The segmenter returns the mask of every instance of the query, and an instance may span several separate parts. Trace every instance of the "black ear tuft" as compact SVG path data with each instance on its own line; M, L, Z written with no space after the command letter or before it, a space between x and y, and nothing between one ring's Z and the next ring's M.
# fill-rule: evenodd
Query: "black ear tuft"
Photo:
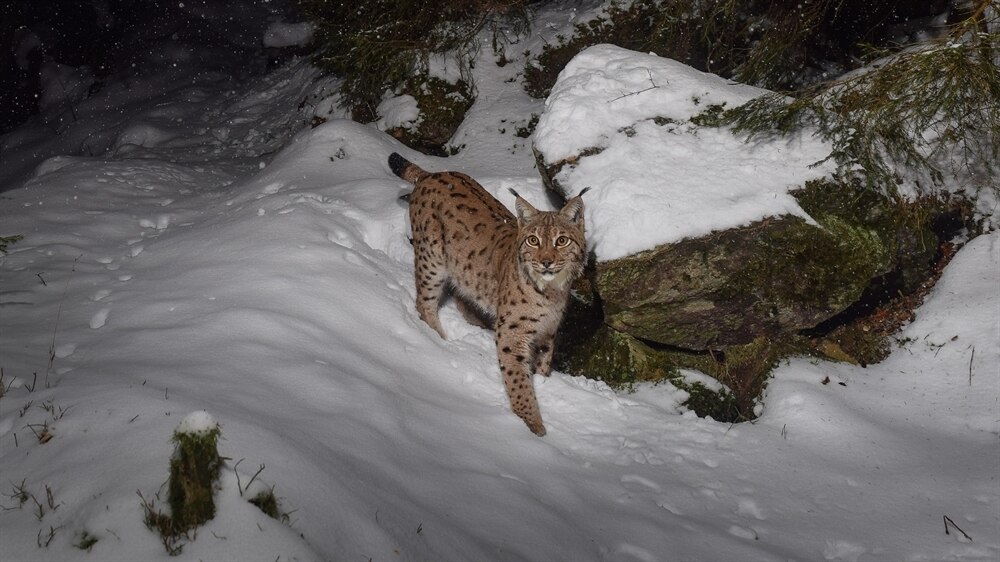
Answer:
M590 190L591 190L591 187L589 186L581 190L577 195L577 197L581 197L582 196Z
M396 175L402 178L403 174L407 167L412 163L397 153L394 152L388 156L388 164L392 172Z
M522 197L512 188L508 188L510 193L519 198Z

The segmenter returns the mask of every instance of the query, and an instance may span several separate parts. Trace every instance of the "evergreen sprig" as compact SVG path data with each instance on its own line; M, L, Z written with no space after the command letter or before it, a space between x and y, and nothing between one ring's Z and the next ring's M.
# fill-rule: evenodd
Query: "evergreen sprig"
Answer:
M321 46L316 59L318 64L341 75L344 79L341 89L343 106L354 109L360 107L370 112L378 104L386 90L395 90L414 74L425 72L431 55L448 53L455 56L467 82L469 65L478 47L477 36L484 29L492 29L494 50L502 51L507 31L521 33L527 28L527 10L525 0L447 0L440 2L428 0L374 0L367 2L329 2L321 0L300 0L300 5L307 16L317 24L317 37Z
M963 178L975 185L986 185L995 189L1000 167L996 155L1000 150L1000 40L998 0L981 0L968 16L941 37L885 56L867 67L829 82L798 92L793 99L779 93L766 94L727 112L726 120L750 138L776 133L785 134L815 126L820 136L831 143L832 151L824 161L833 160L841 176L859 175L869 188L879 189L896 196L902 169L912 170L932 184L942 184L947 176Z

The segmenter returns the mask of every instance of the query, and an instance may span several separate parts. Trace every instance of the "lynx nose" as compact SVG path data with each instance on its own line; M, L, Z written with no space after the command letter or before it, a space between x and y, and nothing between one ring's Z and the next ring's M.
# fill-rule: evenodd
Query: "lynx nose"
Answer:
M545 260L543 260L540 262L544 269L551 269L552 265L553 265L553 261Z

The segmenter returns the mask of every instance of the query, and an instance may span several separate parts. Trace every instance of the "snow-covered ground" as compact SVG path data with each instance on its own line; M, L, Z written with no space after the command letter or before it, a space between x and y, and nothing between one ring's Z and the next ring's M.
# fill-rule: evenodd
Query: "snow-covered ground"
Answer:
M466 170L510 206L509 186L541 205L545 200L527 141L513 135L513 126L545 108L519 90L516 66L476 65L479 99L453 143L467 148L447 161L416 154L373 127L338 119L326 94L334 87L299 62L246 82L179 69L111 84L77 108L79 119L57 136L36 120L0 138L0 236L25 235L0 261L0 360L5 391L0 401L0 557L4 560L167 560L158 536L145 528L139 496L164 499L172 432L190 413L204 410L223 426L219 452L228 458L217 497L218 514L183 547L182 560L998 560L1000 554L1000 234L974 238L958 253L887 361L865 368L806 359L792 359L776 371L755 424L730 425L699 418L680 405L686 395L666 384L619 395L602 383L560 373L534 380L549 434L538 439L508 410L490 333L468 325L449 304L442 316L451 340L443 341L416 317L406 214L396 198L405 187L384 162L396 150L425 168ZM239 491L264 464L257 483L273 487L291 524L273 521L243 499ZM632 210L636 216L662 208L638 201ZM316 113L332 119L313 129L305 124ZM588 219L601 216L601 204L588 202ZM84 535L98 539L87 552L78 548Z

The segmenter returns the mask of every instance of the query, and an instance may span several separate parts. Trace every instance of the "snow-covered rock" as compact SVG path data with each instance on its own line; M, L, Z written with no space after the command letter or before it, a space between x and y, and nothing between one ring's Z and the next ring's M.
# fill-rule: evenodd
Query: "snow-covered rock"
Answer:
M569 196L588 186L587 203L588 237L599 261L607 261L663 244L752 223L771 216L791 215L810 220L789 192L829 173L829 166L811 166L829 154L830 146L809 136L748 144L723 128L700 127L690 122L691 117L720 104L730 108L763 94L763 90L730 82L663 57L626 50L612 45L598 45L582 51L561 72L549 96L534 135L534 145L541 157L540 167L545 169Z

